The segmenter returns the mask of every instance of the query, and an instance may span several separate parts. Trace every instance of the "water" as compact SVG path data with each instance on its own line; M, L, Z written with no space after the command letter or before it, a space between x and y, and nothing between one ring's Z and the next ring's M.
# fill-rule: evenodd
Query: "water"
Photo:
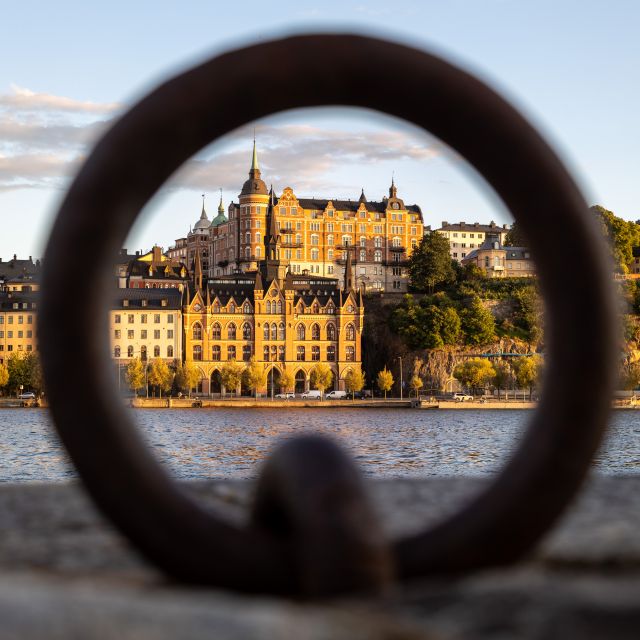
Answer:
M156 455L179 478L190 479L255 477L261 461L278 440L296 433L318 431L332 436L344 445L356 459L366 475L380 477L483 475L495 473L520 439L530 412L505 410L434 410L422 411L383 409L232 409L132 410L132 415ZM76 475L57 439L46 411L35 409L2 409L0 413L0 482L63 481ZM640 411L616 411L605 445L594 460L595 471L607 474L640 474Z

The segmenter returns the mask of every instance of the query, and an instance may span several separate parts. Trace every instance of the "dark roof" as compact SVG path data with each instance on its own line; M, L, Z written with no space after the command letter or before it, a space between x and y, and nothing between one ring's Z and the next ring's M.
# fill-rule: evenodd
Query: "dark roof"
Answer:
M506 228L492 221L490 224L470 223L463 222L455 223L449 223L443 220L442 225L437 231L456 231L493 233L506 233L509 229L508 225Z
M18 259L15 257L10 260L5 262L0 259L0 278L3 279L13 277L19 274L23 274L34 275L40 272L41 268L41 263L39 259L34 262L30 256L29 259Z
M2 292L0 295L0 310L5 311L24 311L34 309L36 308L39 297L38 292ZM13 304L18 304L19 308L15 309ZM25 303L28 307L22 307Z
M118 289L113 298L112 309L124 310L129 309L164 310L169 309L180 310L182 302L182 294L179 290L174 288L158 289L128 288L124 289ZM167 304L163 306L161 300L166 300ZM148 302L144 307L142 303L144 301ZM127 306L123 301L128 301Z
M136 259L130 262L127 269L127 276L140 277L144 279L165 280L179 280L183 281L189 278L189 271L186 266L182 262L174 261L167 261L158 263L146 262ZM184 266L186 273L184 277L179 274ZM153 267L153 274L149 276L149 267ZM167 275L165 272L167 265L170 271Z
M304 209L325 211L330 201L333 203L335 209L339 211L356 211L360 208L361 200L355 200L325 199L307 198L299 198L298 202ZM383 213L387 211L388 202L384 200L382 201L366 201L365 206L368 211ZM405 205L405 210L422 215L420 207L416 204L412 205Z
M509 260L522 260L531 259L530 250L526 247L502 247L506 252L505 258Z

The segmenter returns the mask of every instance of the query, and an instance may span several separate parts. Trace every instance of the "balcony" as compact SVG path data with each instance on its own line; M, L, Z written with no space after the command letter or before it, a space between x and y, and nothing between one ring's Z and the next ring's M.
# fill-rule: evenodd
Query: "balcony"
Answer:
M389 251L394 252L401 253L406 251L406 247L402 246L390 246L388 247Z

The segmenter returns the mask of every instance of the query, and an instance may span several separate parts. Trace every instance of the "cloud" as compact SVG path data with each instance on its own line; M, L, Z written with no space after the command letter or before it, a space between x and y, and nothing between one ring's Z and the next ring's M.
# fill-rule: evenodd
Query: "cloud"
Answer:
M90 101L81 101L71 98L38 92L12 84L10 94L0 95L0 109L18 110L22 112L33 111L62 112L68 112L94 114L105 114L115 112L122 107L117 103L98 103Z

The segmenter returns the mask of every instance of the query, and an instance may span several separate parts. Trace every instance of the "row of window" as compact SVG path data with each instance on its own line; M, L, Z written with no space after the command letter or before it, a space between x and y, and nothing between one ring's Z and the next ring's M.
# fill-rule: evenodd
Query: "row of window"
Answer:
M265 323L263 329L263 335L265 340L285 340L286 330L284 321L280 323ZM203 326L197 321L192 327L192 340L203 340ZM211 340L222 340L222 326L218 323L214 323L211 328ZM229 340L236 340L238 335L237 327L234 323L230 323L226 329L226 338ZM307 330L305 325L301 323L296 326L296 339L301 341L306 340ZM346 325L344 333L345 339L351 341L355 340L355 326L350 323ZM248 323L242 324L242 340L252 340L252 326ZM321 340L321 329L319 324L315 323L311 326L310 335L312 340ZM334 324L329 323L326 328L326 340L335 340L337 332ZM116 339L120 336L116 334Z
M282 345L265 345L263 349L263 361L285 361L285 347ZM234 345L228 345L226 348L226 360L232 361L237 359L238 353L238 348ZM211 350L211 361L221 361L223 353L221 345L214 345ZM296 361L306 361L308 352L305 346L296 346ZM203 361L203 350L201 345L194 345L192 351L192 356L194 361ZM336 347L330 344L326 349L326 361L333 362L336 360ZM242 345L242 361L249 361L253 354L251 345ZM321 361L321 348L313 345L310 349L311 361ZM355 348L349 345L345 350L345 357L347 361L355 361Z
M14 320L15 314L7 314L7 318L6 323L9 324L14 324ZM17 324L25 324L25 316L21 315L17 315ZM33 316L29 314L26 318L26 324L33 324ZM0 325L5 324L5 316L0 314Z
M6 334L7 339L10 339L14 338L14 331L8 330ZM16 332L18 338L25 338L25 331L20 330ZM33 330L26 330L26 338L33 338ZM3 339L5 336L5 332L2 330L0 330L0 339Z
M127 330L127 339L131 340L135 339L135 330ZM122 335L122 332L119 328L114 331L114 339L121 339ZM153 334L153 338L157 340L161 339L161 330L154 330ZM147 339L148 335L148 330L140 330L140 339ZM167 339L174 339L174 330L167 330Z
M27 346L26 344L26 351L30 353L33 349L32 345L28 344ZM13 351L13 345L9 344L6 349L9 353ZM17 351L21 351L25 350L23 345L19 344L21 345L17 345ZM0 351L4 351L4 345L0 344Z
M147 347L143 345L140 349L139 355L142 360L147 360L148 354ZM170 344L166 349L166 358L174 358L174 347ZM122 350L120 346L114 346L114 358L118 359L122 357ZM161 356L161 348L158 344L153 347L153 357L157 358ZM133 358L136 353L133 346L127 346L127 358Z
M141 324L146 324L148 321L148 314L127 314L127 324L134 324L136 316L138 315ZM122 323L122 314L114 314L114 323L118 324ZM174 314L166 314L167 324L174 324ZM153 314L153 322L157 324L161 323L161 314Z

